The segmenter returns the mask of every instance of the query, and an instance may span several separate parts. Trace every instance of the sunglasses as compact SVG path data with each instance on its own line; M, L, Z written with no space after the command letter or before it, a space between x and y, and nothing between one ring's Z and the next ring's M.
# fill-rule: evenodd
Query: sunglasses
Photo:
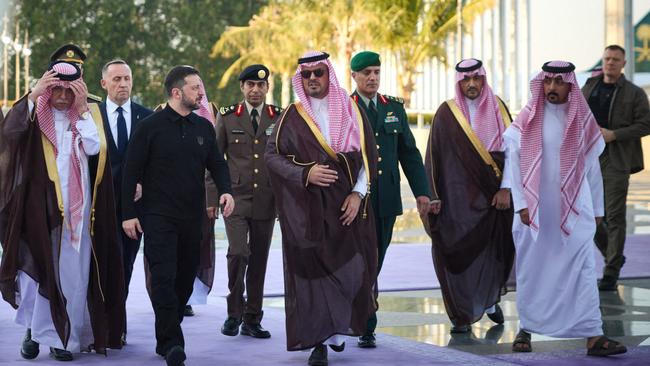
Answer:
M319 68L320 69L310 70L304 70L300 72L302 78L306 79L310 79L312 74L317 78L319 78L323 76L325 72L325 69Z

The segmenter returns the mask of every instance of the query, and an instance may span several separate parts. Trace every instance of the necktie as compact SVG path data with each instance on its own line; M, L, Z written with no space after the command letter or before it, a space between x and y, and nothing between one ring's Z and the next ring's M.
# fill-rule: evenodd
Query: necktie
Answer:
M375 104L373 100L370 100L369 102L368 113L368 117L372 125L374 126L376 122L378 114L377 111Z
M251 113L251 119L252 125L256 134L258 127L258 122L257 120L259 115L257 109L253 109Z
M126 121L123 114L123 109L121 106L117 108L118 115L117 122L117 143L118 151L120 155L124 155L126 151L127 143L128 140L127 133Z

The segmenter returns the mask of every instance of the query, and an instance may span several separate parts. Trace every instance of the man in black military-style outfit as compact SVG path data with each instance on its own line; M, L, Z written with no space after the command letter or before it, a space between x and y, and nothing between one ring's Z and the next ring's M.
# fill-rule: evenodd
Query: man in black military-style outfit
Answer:
M235 205L231 192L230 179L227 164L219 151L213 126L208 120L192 112L198 109L203 98L202 83L198 71L190 66L175 66L165 78L165 88L168 96L167 107L142 120L133 135L127 150L127 158L123 173L122 198L123 228L130 238L136 239L138 234L146 230L144 251L151 275L151 299L155 315L156 353L164 356L168 366L181 366L185 360L184 339L181 325L186 304L192 292L200 257L200 245L202 234L202 218L205 214L205 170L209 171L219 190L219 203L224 205L224 217L229 217ZM142 184L143 193L141 215L137 214L133 199L138 181Z

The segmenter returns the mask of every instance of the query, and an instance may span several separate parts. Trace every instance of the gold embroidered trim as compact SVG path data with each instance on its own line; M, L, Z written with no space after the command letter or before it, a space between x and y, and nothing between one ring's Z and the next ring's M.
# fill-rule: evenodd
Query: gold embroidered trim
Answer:
M487 150L483 145L478 137L473 130L462 112L459 107L453 99L449 99L447 103L459 124L478 153L484 162L492 167L497 177L501 177L502 173L498 166L490 154Z
M329 145L319 129L317 125L313 120L308 114L304 107L300 102L296 102L295 105L298 113L303 119L311 131L314 136L325 151L333 160L338 161L338 156L334 151Z

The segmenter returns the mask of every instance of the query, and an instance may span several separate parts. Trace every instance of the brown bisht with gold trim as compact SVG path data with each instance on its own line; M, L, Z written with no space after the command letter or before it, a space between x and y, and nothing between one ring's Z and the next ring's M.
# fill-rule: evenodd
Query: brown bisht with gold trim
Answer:
M41 133L34 109L31 117L28 112L28 103L26 95L14 105L0 125L0 238L3 250L2 262L0 266L0 290L4 299L15 308L18 308L16 279L18 270L23 271L39 283L39 293L49 300L53 323L62 342L66 347L69 337L69 321L58 275L58 254L61 243L63 216L60 206L60 186L55 174L49 173L57 170L54 152L50 141ZM100 154L89 157L90 181L93 185L90 225L92 243L90 272L87 296L87 302L94 339L94 349L99 353L106 353L106 348L122 348L121 336L124 330L125 298L121 250L118 245L111 173L101 115L96 104L89 104L100 138Z
M371 127L354 102L359 122L362 150L336 154L329 146L315 123L306 112L300 103L294 103L287 108L268 141L265 157L279 215L283 244L287 349L293 351L312 348L335 334L358 336L364 333L368 317L376 310L376 279L377 253L372 209L367 207L370 190L361 204L358 216L350 226L343 226L340 219L342 204L354 187L360 167L365 166L369 182L376 177L377 152ZM327 188L307 184L309 171L316 163L327 165L338 173L338 180Z
M442 201L439 215L428 214L428 220L424 219L426 228L432 239L432 255L437 276L440 283L447 314L454 325L468 325L479 320L486 309L499 302L514 261L514 246L512 236L513 209L498 210L491 204L494 196L500 188L505 157L504 152L490 152L485 148L454 101L450 100L440 106L433 120L427 147L425 166L434 198ZM503 120L508 125L511 119L503 104L499 99Z

